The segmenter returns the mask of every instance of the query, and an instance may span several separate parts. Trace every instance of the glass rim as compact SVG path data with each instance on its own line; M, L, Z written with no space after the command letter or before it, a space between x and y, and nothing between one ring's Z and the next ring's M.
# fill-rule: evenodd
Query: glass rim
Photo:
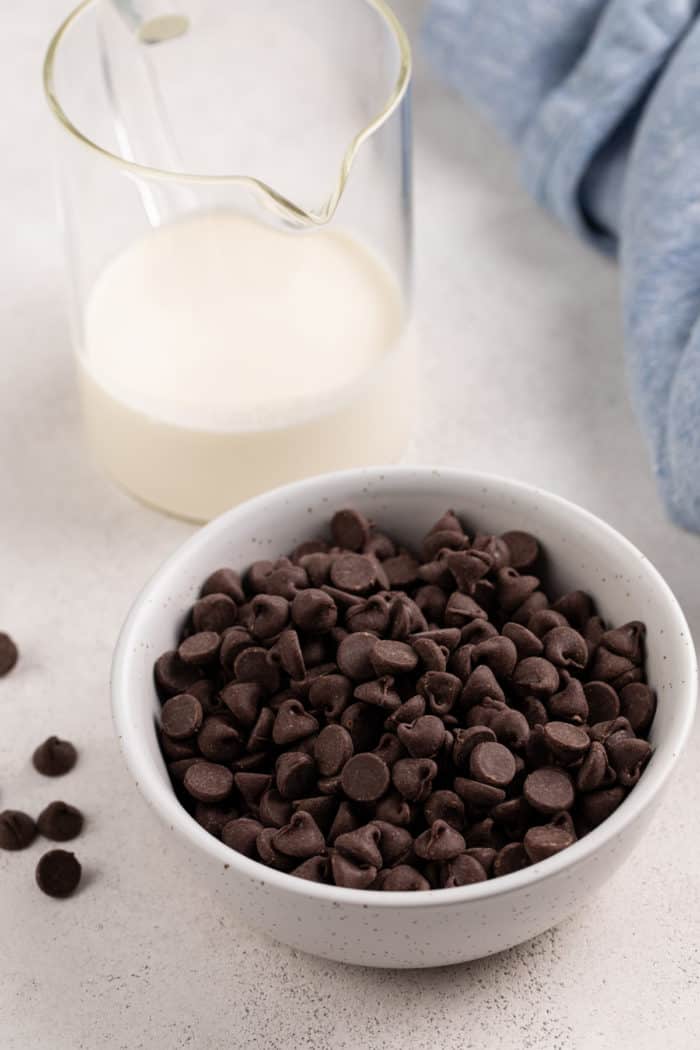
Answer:
M406 93L412 74L412 59L411 46L402 24L386 0L361 0L364 4L374 9L393 35L399 51L400 64L398 74L392 90L381 111L353 137L343 156L334 190L325 204L318 212L308 211L290 200L267 183L251 175L237 173L227 174L212 174L183 172L141 164L115 153L100 145L78 127L68 116L60 102L54 79L56 59L62 44L73 26L85 11L96 4L98 0L83 0L67 15L50 40L43 63L43 86L49 108L60 125L78 142L106 160L135 176L152 180L207 185L220 185L231 184L246 185L260 192L285 212L303 221L319 225L328 222L333 215L341 198L356 156L365 141L369 138L387 121L400 105Z

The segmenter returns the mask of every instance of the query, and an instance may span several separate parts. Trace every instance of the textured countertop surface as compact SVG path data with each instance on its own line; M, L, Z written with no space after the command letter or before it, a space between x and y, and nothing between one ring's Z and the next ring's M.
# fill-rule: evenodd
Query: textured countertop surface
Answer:
M650 832L633 857L597 896L557 929L497 958L430 972L369 971L316 960L271 942L228 917L225 899L144 806L120 758L110 718L108 680L111 652L123 617L142 582L193 528L144 508L113 487L93 466L82 442L72 370L50 172L50 122L40 91L40 62L47 37L65 10L65 0L36 0L31 4L6 4L0 16L0 84L4 101L0 132L0 627L12 631L22 650L21 664L0 685L0 806L37 810L57 795L84 807L89 825L75 847L87 872L78 896L60 903L39 894L32 873L42 847L0 856L0 1044L3 1050L158 1050L248 1048L503 1050L689 1049L700 1045L700 804L697 731ZM424 405L407 461L466 466L518 476L572 498L624 531L656 564L679 596L695 632L700 628L699 539L670 527L659 506L642 441L626 396L615 269L568 238L533 206L518 187L510 156L483 126L419 67L416 88L416 306L421 329ZM41 778L29 766L30 751L51 731L75 740L82 749L78 767L58 785ZM420 4L403 0L396 7L415 27Z

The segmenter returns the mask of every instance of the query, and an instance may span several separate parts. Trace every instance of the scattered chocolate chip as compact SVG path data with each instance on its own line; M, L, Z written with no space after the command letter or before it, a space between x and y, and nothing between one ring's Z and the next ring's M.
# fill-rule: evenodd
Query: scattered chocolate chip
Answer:
M81 866L74 854L57 848L46 853L39 859L35 874L37 884L44 894L57 898L66 898L72 895L78 886L81 878L82 870Z
M507 548L511 566L519 571L531 568L536 563L539 556L539 544L535 537L524 531L513 530L505 533L501 537Z
M0 677L7 675L15 666L18 660L18 648L10 636L4 632L0 632Z
M211 631L206 631L192 634L182 642L177 651L180 658L185 664L199 666L209 664L217 658L219 650L221 638L218 633Z
M0 849L14 851L25 849L34 841L37 833L37 826L32 818L24 812L16 810L5 810L0 815Z
M35 769L44 776L57 776L66 774L75 766L77 759L77 751L73 744L54 736L50 736L34 751L32 760Z
M221 840L223 830L226 825L238 817L238 812L235 808L199 802L195 805L194 818L204 829Z
M337 547L356 552L362 550L369 541L371 526L367 518L355 509L348 508L337 511L331 519L330 527L333 540Z
M84 821L82 813L76 808L62 801L54 801L44 808L37 819L37 828L44 837L56 841L67 841L78 836L82 830Z
M504 788L513 780L516 772L516 766L514 758L510 750L502 744L487 741L477 744L470 754L469 767L472 778L491 787Z
M425 860L434 861L444 861L452 859L464 851L466 847L463 836L444 820L435 820L427 830L417 837L414 843L414 850L417 856Z

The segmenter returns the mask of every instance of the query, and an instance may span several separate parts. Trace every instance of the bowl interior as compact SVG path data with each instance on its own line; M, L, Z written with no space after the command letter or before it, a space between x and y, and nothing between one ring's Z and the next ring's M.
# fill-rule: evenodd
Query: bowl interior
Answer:
M114 666L115 711L119 730L132 772L152 779L150 798L173 796L154 730L158 706L151 671L157 655L175 645L178 632L205 576L224 565L243 570L254 560L286 555L299 541L325 534L332 512L351 504L410 545L416 543L447 507L456 510L468 532L480 531L498 533L513 529L530 531L541 539L550 568L547 582L554 596L578 587L593 594L599 614L614 626L636 618L647 623L648 681L658 692L658 708L651 735L655 751L648 768L630 797L640 803L660 786L683 743L692 719L695 691L695 655L687 624L669 588L646 558L618 533L590 514L560 498L511 481L450 470L391 468L351 472L306 480L259 497L223 515L195 534L156 574L137 601L122 634Z

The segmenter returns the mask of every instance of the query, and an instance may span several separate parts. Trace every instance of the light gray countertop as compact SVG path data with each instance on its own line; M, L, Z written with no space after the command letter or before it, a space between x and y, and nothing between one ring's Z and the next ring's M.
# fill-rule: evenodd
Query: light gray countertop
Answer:
M160 1050L242 1048L511 1050L627 1048L688 1050L700 1044L700 800L696 734L651 831L633 857L599 895L562 926L503 956L437 971L396 973L354 969L306 957L269 941L228 918L226 902L143 804L121 760L111 723L108 688L110 655L123 617L142 582L193 528L144 508L113 487L93 466L82 443L64 305L62 265L54 217L50 164L50 122L40 90L40 63L46 39L66 8L66 0L35 0L30 4L6 4L0 17L0 161L0 627L14 634L23 652L19 668L0 683L0 806L37 810L57 795L85 807L89 825L75 847L87 869L81 892L67 903L44 898L32 883L39 842L25 853L0 855L0 1046L5 1050ZM676 591L695 631L700 627L699 539L670 527L663 515L626 393L615 270L557 229L518 189L512 158L477 120L419 69L416 86L416 305L422 336L423 406L407 461L466 466L517 476L576 500L620 529L652 559ZM33 747L51 731L77 741L81 759L71 776L57 784L34 775L28 761ZM420 4L404 0L396 5L413 26Z

